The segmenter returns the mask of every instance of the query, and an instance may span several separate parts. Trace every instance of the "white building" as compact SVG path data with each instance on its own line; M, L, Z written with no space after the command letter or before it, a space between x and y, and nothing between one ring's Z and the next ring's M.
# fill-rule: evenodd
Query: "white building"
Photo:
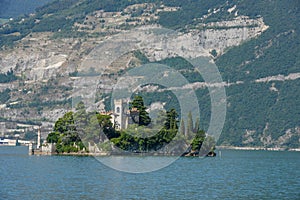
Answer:
M17 146L18 144L18 140L14 139L1 139L0 137L0 146Z

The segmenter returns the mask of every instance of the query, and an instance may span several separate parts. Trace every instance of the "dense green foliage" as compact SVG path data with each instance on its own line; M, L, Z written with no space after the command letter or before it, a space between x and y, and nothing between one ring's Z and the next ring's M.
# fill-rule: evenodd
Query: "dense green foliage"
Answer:
M151 133L151 129L147 130L147 128L138 128L134 126L133 126L128 129L123 131L121 131L121 136L117 138L113 138L111 141L118 147L123 150L130 152L149 152L159 150L165 145L169 143L173 140L177 133L177 129L168 129L164 128L160 130L154 136L146 137L142 137L146 135L148 130L150 134Z
M196 135L191 144L191 147L193 151L199 151L204 141L205 137L205 132L201 130L202 131L198 131L196 134Z
M170 1L168 0L164 0L163 3L167 6L181 7L182 8L175 12L161 12L160 15L159 23L165 27L173 29L184 29L187 25L192 25L196 22L197 23L194 19L196 18L200 18L207 14L208 10L213 10L214 8L218 8L222 6L222 11L227 11L227 9L231 7L235 4L233 2L227 3L222 0L209 1L205 0L185 0L187 1L175 0ZM230 18L231 17L227 12L222 12L222 14L213 15L206 19L206 21L216 21Z
M11 82L17 80L17 78L14 74L12 69L10 70L6 73L0 73L0 83L6 83Z
M172 141L176 135L178 131L177 119L178 115L174 108L166 113L163 122L164 126L157 132L153 133L153 130L156 131L156 127L149 127L151 128L146 127L151 121L149 115L146 111L146 107L144 105L144 99L140 96L135 96L132 102L130 102L130 109L137 109L139 114L139 120L133 124L134 125L129 125L129 128L120 132L120 137L112 138L111 141L118 147L123 150L131 152L148 152L161 149L162 147Z
M262 133L264 132L276 140L287 130L292 128L300 124L300 118L298 110L300 98L299 95L299 80L293 80L295 81L277 82L273 81L269 83L256 83L252 81L245 81L245 83L231 86L226 88L228 105L227 110L227 115L223 133L219 140L219 144L240 146L243 140L245 140L243 135L248 131L254 131L258 132L255 134L251 143L247 143L247 146L262 146L264 145L260 138ZM160 61L160 62L177 70L190 82L202 81L202 78L200 74L194 72L194 68L185 60L181 58L173 58ZM200 116L201 120L199 123L203 130L207 130L210 120L210 108L211 104L208 90L207 89L197 89L196 92L199 102ZM171 92L149 92L139 94L154 102L159 101L164 102L168 102L166 106L175 107L179 108L179 101L173 101L175 98ZM285 146L295 146L295 143L291 138ZM163 96L172 96L171 101L165 101ZM278 92L270 90L271 86L275 86ZM269 128L265 130L267 123ZM186 127L189 131L189 126ZM298 140L296 136L296 141Z
M81 101L78 105L76 109L77 113L70 112L66 113L63 117L58 119L56 122L52 133L49 134L47 138L47 142L52 143L56 143L56 148L58 153L67 152L74 152L83 151L83 148L88 145L89 142L98 143L103 141L103 133L107 135L108 138L112 138L118 136L115 130L114 130L110 121L110 117L105 115L101 115L98 113L93 112L87 113L85 109L84 105ZM84 150L87 151L87 149Z
M131 102L129 107L131 110L136 109L138 112L138 120L136 121L134 117L132 117L133 121L139 125L140 126L146 126L150 124L151 122L151 120L149 116L149 113L147 113L146 108L144 105L144 102L142 97L140 96L135 96L132 102Z
M243 145L252 146L259 146L264 145L260 139L262 133L264 132L276 140L288 130L292 130L300 124L300 113L297 112L300 100L299 93L299 80L280 82L273 81L269 83L254 83L254 80L265 77L274 76L281 74L286 76L292 73L299 72L300 54L299 43L300 39L299 28L299 3L295 1L259 1L259 2L237 1L230 1L221 11L216 14L211 15L206 21L214 21L222 19L227 19L233 17L228 15L227 8L237 5L240 15L246 15L252 18L263 17L264 21L269 27L261 36L246 42L239 46L231 48L223 55L215 59L224 80L229 82L242 81L245 83L238 85L234 85L226 88L228 99L228 104L226 120L224 129L218 144L223 144L240 146L245 139L243 135L248 131L253 131L257 132L253 136L253 141ZM201 7L198 3L204 7L210 3L214 4L206 7L210 9L218 7L221 3L217 1L215 2L188 1L180 4L176 1L170 1L170 5L179 5L183 7L182 11L171 13L163 13L160 23L170 28L182 28L187 24L192 25L194 16L188 17L184 17L184 11L188 10L196 15L201 11L193 11ZM208 93L201 90L197 90L201 112L201 127L207 130L210 117L210 106ZM167 63L173 66L184 66L187 70L189 67L183 62L180 64L171 64L179 59L173 59ZM188 80L192 82L197 80L202 81L199 77L192 79L185 75ZM291 138L286 146L296 146ZM273 83L279 92L270 91ZM294 141L298 141L299 137L295 136ZM176 67L177 70L181 69Z
M7 88L8 89L3 90L5 91L0 92L0 103L3 104L7 102L10 98L10 94L11 90Z
M102 115L96 112L86 112L84 104L81 102L77 105L75 113L71 112L66 113L63 117L57 120L53 129L53 132L48 135L47 140L48 143L56 143L57 153L70 152L87 151L87 147L91 144L95 144L103 151L111 150L112 148L108 141L124 151L133 152L150 152L159 150L172 141L185 141L191 143L191 149L198 152L206 136L204 132L192 125L191 132L195 134L195 138L191 137L188 139L184 138L184 133L178 136L178 115L175 109L172 109L160 115L164 115L159 118L163 120L163 127L156 128L153 124L151 128L139 123L129 125L129 128L119 131L115 130L110 120L110 116L106 115ZM131 105L137 106L143 104L143 99L138 96L132 101Z
M219 143L235 145L240 145L246 130L254 130L262 134L268 122L268 128L265 133L274 139L278 139L286 130L296 128L300 123L300 113L295 110L298 110L300 99L299 80L281 82L275 81L268 83L253 83L255 79L271 76L283 75L287 76L291 73L299 72L300 54L299 43L300 39L299 30L299 3L296 1L267 1L251 2L241 1L237 3L241 14L249 16L253 18L259 15L263 17L265 22L270 27L261 36L247 42L240 46L231 49L225 54L217 59L216 62L222 74L224 80L237 81L244 81L245 84L234 86L227 88L227 92L229 104L226 125L220 139ZM254 137L254 141L245 145L263 145L257 134ZM273 85L277 88L277 92L269 90ZM283 144L288 146L291 144Z
M178 115L175 109L171 109L170 111L167 111L166 116L166 120L164 126L165 129L169 130L169 129L173 130L177 130L178 128Z
M74 119L73 112L68 112L61 118L59 118L54 127L53 132L49 134L47 138L47 142L56 143L56 150L58 153L67 152L77 152L77 151L82 149L83 145L76 129L76 127Z
M270 3L263 1L249 5L245 2L242 1L239 3L241 8L240 13L251 17L262 16L265 22L270 28L259 37L247 42L240 46L231 49L224 55L217 59L217 64L222 72L225 80L251 80L258 78L275 75L282 74L286 75L294 72L298 72L300 60L299 45L298 41L300 40L299 31L299 5L296 1L290 2L277 0ZM252 73L246 73L246 71L250 71ZM251 61L246 64L245 61ZM271 42L271 46L267 47Z

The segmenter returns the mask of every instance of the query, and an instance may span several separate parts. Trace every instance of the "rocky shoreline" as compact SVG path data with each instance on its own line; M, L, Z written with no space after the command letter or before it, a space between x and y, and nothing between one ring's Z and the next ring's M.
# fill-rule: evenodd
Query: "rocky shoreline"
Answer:
M153 152L147 153L139 152L141 153L129 152L93 152L95 153L89 152L68 152L70 153L64 152L65 153L49 152L42 151L39 149L34 149L33 151L29 150L29 155L48 155L67 156L92 156L96 157L115 156L171 156L190 157L215 157L216 155L216 153L214 152L210 152L206 155L201 156L200 154L199 156L199 152L188 152L181 154L171 153L167 153Z
M69 156L93 156L97 157L112 156L171 156L192 157L200 157L199 153L195 152L187 152L183 154L179 155L180 154L169 154L153 152L151 153L138 153L130 152L126 153L122 152L123 153L113 152L99 152L95 153L87 152L73 152L65 153L67 152L62 153L52 152L44 152L38 149L36 149L31 152L28 153L31 155L48 155ZM254 147L246 147L226 146L216 146L216 150L235 150L256 151L283 151L300 152L300 148L274 148ZM215 157L217 154L214 152L210 152L204 157Z

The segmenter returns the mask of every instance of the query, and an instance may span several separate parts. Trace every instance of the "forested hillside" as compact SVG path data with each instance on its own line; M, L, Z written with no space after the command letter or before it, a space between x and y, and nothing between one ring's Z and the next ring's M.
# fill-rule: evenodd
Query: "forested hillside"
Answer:
M240 43L225 48L224 52L212 49L210 58L214 60L220 71L223 79L226 83L227 103L227 113L225 125L218 143L220 145L249 146L280 147L299 148L300 144L300 32L300 16L300 1L278 0L271 1L267 0L254 1L236 0L227 1L219 0L212 1L206 0L130 0L56 0L51 3L38 8L34 16L25 16L21 23L21 18L11 21L0 28L0 45L4 51L14 50L16 44L24 43L24 38L30 38L40 34L46 34L48 40L59 43L65 39L71 40L70 44L76 43L72 49L79 53L69 59L66 65L71 69L67 72L71 77L76 75L76 59L80 60L94 46L84 45L85 42L97 45L97 39L112 35L119 32L133 29L143 24L150 25L157 24L163 27L185 33L193 33L194 30L201 31L206 29L219 30L254 28L258 25L238 26L233 27L212 25L212 22L230 21L240 16L255 20L261 19L267 28L255 37L250 37ZM30 1L36 3L31 4L24 0L19 4L13 4L12 1L4 0L0 2L0 18L16 16L20 13L28 13L47 1ZM193 67L181 57L161 59L159 63L168 65L181 72L186 79L191 83L204 81L200 75L195 73ZM206 89L197 88L196 92L199 102L201 114L200 123L202 129L207 130L210 118L210 108L211 104L207 87ZM174 95L167 92L154 91L141 94L148 105L153 101L167 102L166 108L178 107L178 102L173 99ZM49 100L51 105L65 106L70 100L70 88L64 85L59 101ZM125 23L115 25L109 22L107 18L93 19L102 10L106 12L118 12L114 17ZM36 91L44 89L49 91L62 82L54 79L39 87L29 85L26 89ZM19 73L18 81L25 84L25 72L20 70L26 64L19 62L17 66L5 66L7 69L11 68ZM1 103L10 103L10 95L18 92L13 90L2 90ZM40 113L46 103L39 100L47 91L40 95L32 96L32 102L39 104ZM129 6L144 3L154 3L144 7L125 9ZM143 55L134 55L142 63L151 62ZM117 73L109 75L113 77L123 74L124 68ZM144 23L141 16L151 16ZM171 12L163 9L167 7L175 9ZM26 42L21 48L29 49ZM18 80L15 76L10 82ZM7 70L2 72L5 77ZM13 104L11 108L19 106ZM109 97L106 93L104 97Z

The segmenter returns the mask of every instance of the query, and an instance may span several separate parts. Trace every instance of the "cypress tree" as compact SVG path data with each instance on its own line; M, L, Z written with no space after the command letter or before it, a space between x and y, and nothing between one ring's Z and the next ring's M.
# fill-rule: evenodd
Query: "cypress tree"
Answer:
M141 126L146 126L150 124L151 122L151 117L150 119L149 114L146 110L146 107L144 106L144 102L142 97L140 96L135 96L132 102L130 102L130 108L131 110L135 108L136 109L138 110L139 114L139 118L138 125Z

